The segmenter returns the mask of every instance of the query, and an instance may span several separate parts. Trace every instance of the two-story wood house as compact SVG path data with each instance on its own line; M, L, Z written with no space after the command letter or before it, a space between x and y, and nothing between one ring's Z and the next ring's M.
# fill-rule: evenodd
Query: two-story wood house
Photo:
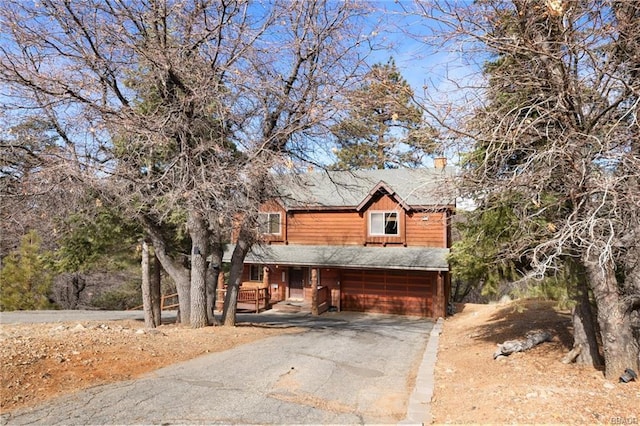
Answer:
M455 205L455 198L448 185L451 175L447 168L403 169L348 172L313 172L284 179L279 189L280 197L262 206L260 215L264 242L255 246L246 258L243 281L265 282L269 286L271 301L294 299L309 300L313 283L329 292L331 305L342 310L414 315L435 318L445 315L450 287L450 279L447 258L451 240L450 221Z

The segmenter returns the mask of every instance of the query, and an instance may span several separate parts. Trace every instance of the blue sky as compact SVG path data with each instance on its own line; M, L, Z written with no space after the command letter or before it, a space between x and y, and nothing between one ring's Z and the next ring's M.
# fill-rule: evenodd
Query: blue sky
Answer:
M459 66L460 61L457 53L435 48L425 40L432 35L431 27L433 23L423 17L406 13L413 7L413 0L387 1L382 0L370 4L382 10L376 18L380 21L377 37L380 42L386 44L388 48L376 51L370 62L371 66L377 62L386 62L391 56L400 69L404 78L411 84L418 99L424 98L425 93L443 99L455 91L449 79L463 80L467 71Z
M416 97L426 109L434 110L433 103L436 102L442 105L460 105L468 111L471 104L476 102L477 91L469 88L475 85L479 76L477 67L473 68L465 62L460 49L453 45L443 46L442 39L434 29L439 24L422 16L410 13L414 8L414 0L405 0L395 1L389 0L376 2L375 5L380 8L380 41L390 47L375 53L373 62L385 62L392 56L406 81L412 86ZM458 154L453 149L446 151L446 156L454 161ZM457 6L464 6L466 0L456 1Z
M446 77L455 79L464 78L471 71L463 65L460 54L449 47L438 47L434 45L442 40L432 31L436 23L424 17L409 13L412 9L413 1L396 1L388 0L374 3L381 9L381 32L380 37L382 42L389 45L389 49L377 52L375 56L375 61L384 62L390 57L394 57L396 63L402 71L404 77L414 88L416 95L420 95L425 88L430 90L439 89L450 90Z

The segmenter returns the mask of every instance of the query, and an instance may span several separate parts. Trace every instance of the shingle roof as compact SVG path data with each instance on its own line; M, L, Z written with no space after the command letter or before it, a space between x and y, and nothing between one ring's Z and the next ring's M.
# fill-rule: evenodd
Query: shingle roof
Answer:
M453 188L453 168L433 169L396 169L353 171L325 171L309 173L292 177L285 177L279 185L280 199L285 209L318 208L342 208L346 207L357 208L377 189L381 188L392 191L401 204L413 207L420 206L438 206L442 207L455 205L455 192Z
M424 271L449 271L447 257L450 249L442 248L406 247L381 247L345 246L278 245L255 245L245 259L245 263L256 264L277 264L287 266L311 266L377 269L415 270ZM234 246L230 244L225 251L223 262L230 262Z

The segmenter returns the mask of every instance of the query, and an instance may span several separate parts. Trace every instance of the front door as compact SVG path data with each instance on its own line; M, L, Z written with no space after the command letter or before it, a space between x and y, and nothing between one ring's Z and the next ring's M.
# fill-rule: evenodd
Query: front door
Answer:
M304 295L303 290L303 280L304 276L302 268L291 268L289 274L289 298L296 299L303 299Z

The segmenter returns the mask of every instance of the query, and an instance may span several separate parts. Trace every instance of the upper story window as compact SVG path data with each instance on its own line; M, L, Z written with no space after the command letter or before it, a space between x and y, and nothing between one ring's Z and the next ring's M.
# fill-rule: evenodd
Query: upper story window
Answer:
M280 213L259 213L259 227L260 233L265 234L277 235L281 234L281 225L280 227L281 219L280 221L281 216Z
M382 235L399 236L399 228L398 224L399 218L397 212L369 212L369 235Z

